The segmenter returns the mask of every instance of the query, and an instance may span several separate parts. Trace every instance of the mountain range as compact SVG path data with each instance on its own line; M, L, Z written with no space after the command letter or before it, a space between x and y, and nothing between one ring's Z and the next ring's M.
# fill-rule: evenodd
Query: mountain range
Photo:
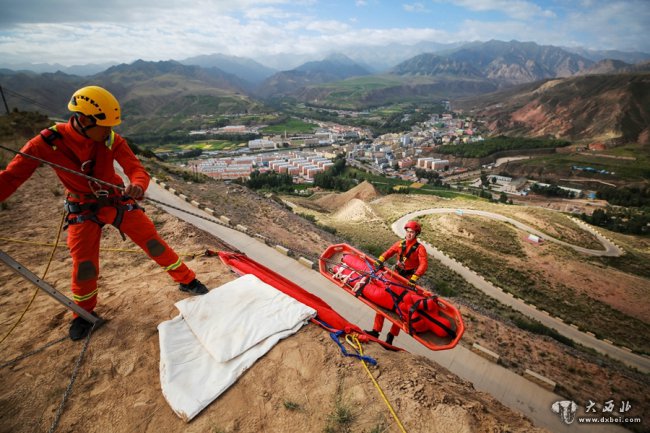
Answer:
M20 109L43 109L49 114L64 116L68 96L78 87L90 84L102 85L110 89L121 102L132 132L152 127L159 130L179 123L171 120L185 117L220 114L251 113L266 111L265 103L271 99L283 98L329 108L365 109L397 102L467 98L510 89L515 86L541 82L546 80L586 78L598 74L647 74L650 69L649 56L638 52L631 57L647 61L634 64L615 59L593 60L562 48L515 41L494 41L464 44L458 47L439 47L437 52L422 53L406 59L381 73L376 72L364 62L358 62L343 54L332 54L319 61L308 61L292 69L277 70L250 59L221 55L200 56L179 61L150 62L141 60L128 64L116 65L90 76L69 75L63 72L40 73L0 69L0 85L7 89L9 104ZM641 80L635 86L645 89L646 81ZM567 92L575 88L568 85Z
M607 143L612 145L628 143L650 144L650 72L640 73L631 73L588 75L559 79L551 79L512 87L503 91L454 101L454 108L484 120L491 134L548 138Z
M294 53L274 53L252 59L222 54L212 54L197 56L179 60L180 63L205 67L216 67L257 84L276 72L291 70L307 62L319 60L327 56L311 55L298 55ZM340 53L350 58L373 74L385 72L402 62L418 55L426 53L446 53L470 44L468 42L440 43L429 41L422 41L414 44L398 44L352 47ZM0 69L10 69L16 71L28 71L43 73L60 71L70 75L90 76L105 70L116 63L89 64L66 66L60 64L4 63L0 60ZM615 50L594 50L577 47L559 47L567 52L577 54L586 59L595 62L607 59L619 60L630 64L634 64L650 60L650 54L641 52L626 52Z

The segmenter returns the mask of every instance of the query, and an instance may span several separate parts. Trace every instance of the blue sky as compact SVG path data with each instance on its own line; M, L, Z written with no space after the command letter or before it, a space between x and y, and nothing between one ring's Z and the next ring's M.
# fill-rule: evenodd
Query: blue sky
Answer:
M218 53L258 59L270 54L287 53L317 58L333 51L345 51L352 48L365 49L392 44L411 45L421 41L448 43L464 41L510 40L531 41L542 45L573 46L602 50L640 51L650 53L650 0L428 0L414 1L380 0L105 0L100 2L72 0L11 0L4 2L0 16L0 66L22 63L58 63L66 66L93 63L118 62L130 63L135 60L181 60L195 55Z

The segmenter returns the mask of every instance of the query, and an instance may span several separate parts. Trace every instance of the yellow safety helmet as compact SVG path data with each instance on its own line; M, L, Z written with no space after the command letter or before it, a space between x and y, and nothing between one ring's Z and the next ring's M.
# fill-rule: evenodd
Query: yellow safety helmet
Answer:
M73 112L82 114L93 119L96 125L113 127L121 124L121 115L119 103L115 97L104 88L96 86L87 86L76 91L72 96L68 105L68 109Z

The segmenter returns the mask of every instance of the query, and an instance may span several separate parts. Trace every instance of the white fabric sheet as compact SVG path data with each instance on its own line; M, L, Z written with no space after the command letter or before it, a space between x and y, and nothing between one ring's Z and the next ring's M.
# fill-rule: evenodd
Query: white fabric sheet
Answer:
M175 304L181 314L173 319L162 323L158 326L160 346L160 378L163 395L177 415L188 422L236 381L238 377L258 359L270 350L278 341L295 333L311 318L315 316L316 311L279 291L253 275L245 275L237 279L212 290L208 294L185 299Z

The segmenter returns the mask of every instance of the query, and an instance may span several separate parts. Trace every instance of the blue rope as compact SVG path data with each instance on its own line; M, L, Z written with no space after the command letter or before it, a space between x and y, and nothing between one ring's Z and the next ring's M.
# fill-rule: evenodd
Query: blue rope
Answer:
M367 362L372 365L377 365L377 361L373 358L368 356L363 356L355 353L351 353L347 352L347 351L343 345L339 340L339 336L343 334L344 330L330 333L330 336L334 342L338 345L343 355L349 357L353 357Z
M320 326L329 331L333 330L334 328L329 325L317 316L316 316L311 320L313 320L319 323L320 325Z

